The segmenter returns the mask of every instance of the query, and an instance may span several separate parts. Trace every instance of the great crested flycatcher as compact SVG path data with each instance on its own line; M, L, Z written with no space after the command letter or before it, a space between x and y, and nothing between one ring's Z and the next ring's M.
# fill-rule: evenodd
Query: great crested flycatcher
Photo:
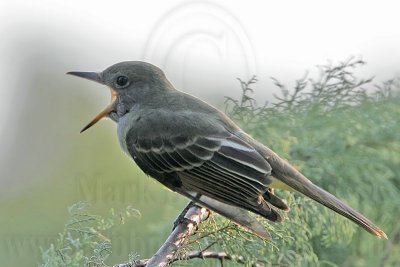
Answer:
M112 102L86 126L81 130L84 131L104 117L109 117L116 122L119 141L123 149L147 175L151 176L170 189L187 197L200 205L204 206L230 219L262 237L269 237L260 223L246 212L246 210L260 215L271 221L283 221L278 209L288 210L287 205L273 193L273 186L280 184L305 195L351 220L376 236L387 238L385 233L364 216L328 192L317 186L274 152L247 134L225 115L217 109L195 97L177 90L168 80L161 69L148 63L136 61L118 63L101 72L71 72L67 73L104 84L111 89Z

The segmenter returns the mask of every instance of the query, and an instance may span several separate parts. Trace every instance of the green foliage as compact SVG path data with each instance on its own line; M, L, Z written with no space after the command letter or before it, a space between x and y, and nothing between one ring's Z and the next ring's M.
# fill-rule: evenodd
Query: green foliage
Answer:
M284 214L285 220L282 224L271 223L260 218L273 237L271 241L261 240L219 216L215 215L200 227L197 233L180 252L183 258L186 251L203 250L223 251L229 254L242 256L247 265L280 266L400 266L400 260L400 129L399 80L394 79L377 86L371 85L372 79L359 79L352 73L365 62L351 59L336 65L319 66L320 76L315 79L306 76L296 81L294 88L289 89L277 80L272 79L281 92L274 103L260 106L255 101L251 87L257 81L254 76L247 82L240 80L242 94L241 99L225 98L226 113L249 133L292 163L314 182L344 200L367 216L386 231L390 240L380 240L315 202L296 193L276 191L279 196L286 199L291 209L289 213ZM121 216L112 212L110 218L106 219L87 214L81 203L70 208L71 218L56 243L43 252L43 266L104 266L111 249L111 241L106 237L108 232L115 228ZM190 260L186 264L190 266L215 266L215 260Z
M111 230L116 228L119 224L123 224L128 217L140 217L139 211L129 207L122 211L117 213L112 208L110 211L110 217L104 218L100 216L89 214L87 210L88 206L86 203L80 202L69 207L68 211L70 215L70 219L67 223L63 232L59 234L57 241L46 250L42 250L42 257L43 263L41 267L84 266L92 266L101 267L106 266L105 261L110 256L112 247L111 240L107 237Z
M243 90L242 100L235 101L227 99L227 112L248 132L297 166L307 176L319 185L340 197L372 219L388 233L390 241L378 240L339 216L315 203L295 194L281 195L290 199L291 210L286 221L281 225L272 225L274 234L278 230L285 231L296 242L287 242L283 239L272 242L280 249L276 255L265 251L272 263L284 256L281 254L287 249L293 251L295 255L302 255L301 248L305 248L311 244L310 255L315 255L319 259L310 258L303 261L288 260L287 266L313 266L320 265L327 261L342 266L395 266L400 263L398 239L390 240L391 236L398 235L400 207L400 131L399 80L394 79L375 87L375 91L368 93L364 86L370 86L372 79L358 79L351 73L364 62L352 59L335 66L328 65L319 67L321 74L318 80L305 77L297 81L294 89L289 90L274 78L275 84L281 89L282 95L277 97L277 102L269 106L258 107L250 94L251 90ZM248 83L242 82L242 88L250 87L253 82L253 77ZM245 103L246 112L242 113L240 103ZM241 118L243 113L252 118ZM385 253L389 253L390 257L384 258Z

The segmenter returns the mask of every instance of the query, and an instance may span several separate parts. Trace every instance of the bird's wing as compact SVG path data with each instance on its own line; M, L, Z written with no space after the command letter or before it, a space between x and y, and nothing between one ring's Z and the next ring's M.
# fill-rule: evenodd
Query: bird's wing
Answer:
M195 117L196 124L187 123L181 126L176 124L185 120L180 119L174 121L178 131L170 131L170 125L161 126L166 121L161 118L158 119L157 131L151 131L144 129L150 123L144 123L140 126L133 127L127 135L127 148L138 164L145 172L156 178L166 174L177 173L184 188L189 192L196 192L227 204L243 208L254 212L274 221L280 221L282 217L266 201L263 196L271 182L270 178L271 168L267 161L250 145L238 137L223 129L220 124L212 123L209 118ZM197 127L202 124L201 129L194 130L190 127Z

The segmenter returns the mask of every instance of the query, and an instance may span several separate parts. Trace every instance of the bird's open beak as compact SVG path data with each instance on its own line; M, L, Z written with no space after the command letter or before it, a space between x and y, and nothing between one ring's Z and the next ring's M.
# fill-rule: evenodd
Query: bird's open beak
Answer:
M114 110L114 105L117 97L117 93L114 89L110 88L111 92L111 103L102 111L80 131L81 133L88 129L112 111ZM101 73L93 72L81 72L71 71L73 72L68 72L66 73L72 75L76 76L94 81L99 83L104 84L104 82Z

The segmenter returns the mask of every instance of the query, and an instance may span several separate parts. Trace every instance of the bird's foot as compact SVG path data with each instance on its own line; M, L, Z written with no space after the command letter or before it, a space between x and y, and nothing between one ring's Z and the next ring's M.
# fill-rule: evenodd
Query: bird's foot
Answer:
M171 231L174 231L177 226L182 223L193 224L193 226L197 228L198 226L196 221L189 219L185 217L180 218L178 217L174 222L173 226L173 230Z
M176 227L180 224L184 222L193 223L195 226L196 224L196 222L185 217L186 214L189 209L194 205L195 205L194 202L190 201L187 205L178 216L175 220L174 219L172 231L174 231Z

